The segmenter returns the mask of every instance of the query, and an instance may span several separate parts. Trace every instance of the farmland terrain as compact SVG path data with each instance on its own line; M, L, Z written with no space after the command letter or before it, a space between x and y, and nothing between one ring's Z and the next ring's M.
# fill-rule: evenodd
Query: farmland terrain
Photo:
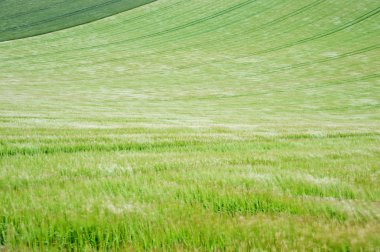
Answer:
M19 0L4 0L0 2L0 42L3 41L28 37L47 33L83 24L119 13L155 1L153 0L85 0L77 1L51 0L47 1L31 0L27 1Z
M0 0L0 250L133 250L200 250L266 250L379 251L380 244L380 2L373 0L352 1L334 0L247 0L69 1L38 1Z

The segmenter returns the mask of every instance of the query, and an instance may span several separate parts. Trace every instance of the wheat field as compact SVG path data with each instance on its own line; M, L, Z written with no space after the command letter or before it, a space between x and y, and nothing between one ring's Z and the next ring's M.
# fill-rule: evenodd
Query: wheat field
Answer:
M349 1L337 0L123 0L38 1L2 0L0 8L0 251L352 251L380 251L380 3L374 0Z

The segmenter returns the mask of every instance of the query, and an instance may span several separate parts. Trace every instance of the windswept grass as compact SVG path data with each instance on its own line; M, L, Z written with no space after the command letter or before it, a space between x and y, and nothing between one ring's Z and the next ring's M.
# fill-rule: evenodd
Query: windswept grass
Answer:
M10 7L18 0L0 1L0 40L8 40L54 30L58 32L0 43L0 250L79 251L170 251L174 250L209 251L380 251L380 147L379 1L307 0L293 1L271 0L231 0L203 1L161 0L94 22L64 30L60 19L38 25L42 21L104 1L70 1L64 5L57 1L28 1L30 13ZM119 1L117 5L104 5L93 15L114 14L122 4L127 7L134 1ZM85 13L64 17L73 24L82 23Z
M379 152L380 134L314 136L306 134L297 137L288 134L272 136L255 134L245 130L195 129L159 129L133 128L129 129L81 130L52 130L8 131L2 142L1 159L0 188L2 203L0 241L10 249L24 247L86 250L133 249L137 250L198 249L202 250L217 249L225 250L242 249L296 249L307 250L316 247L343 250L376 250L378 246L380 188Z

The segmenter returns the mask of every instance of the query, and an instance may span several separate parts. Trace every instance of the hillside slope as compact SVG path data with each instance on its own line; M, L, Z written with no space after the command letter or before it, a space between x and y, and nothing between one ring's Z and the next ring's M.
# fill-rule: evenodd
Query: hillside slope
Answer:
M380 3L375 0L348 1L341 0L159 0L91 23L42 35L0 43L0 247L8 250L149 251L284 251L380 251L380 72ZM25 35L26 28L9 34L15 37ZM42 20L37 11L30 22ZM31 24L27 19L20 19L20 26ZM100 10L109 13L114 11L105 5ZM0 5L9 4L17 0L4 0ZM85 4L91 1L76 1Z
M208 124L234 122L241 124L249 124L267 121L314 122L321 125L330 121L336 124L370 122L372 126L379 118L379 76L378 72L379 40L379 4L374 0L358 1L347 4L343 1L304 0L299 2L239 0L229 1L162 1L113 17L83 26L47 35L19 41L1 43L0 77L2 94L1 105L2 115L22 113L28 107L28 117L42 115L69 119L74 113L81 118L133 118L137 117L146 120L191 120ZM50 89L54 90L53 94L46 91Z
M59 0L50 0L46 1L32 0L27 1L17 0L0 1L0 41L10 40L43 34L86 23L119 13L155 1L153 0L83 0L79 1L71 0L67 1Z

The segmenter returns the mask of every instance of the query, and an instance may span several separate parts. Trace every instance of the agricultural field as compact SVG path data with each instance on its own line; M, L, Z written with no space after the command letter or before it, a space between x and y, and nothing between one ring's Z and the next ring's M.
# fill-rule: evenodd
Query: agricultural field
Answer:
M114 0L27 0L0 0L0 251L380 251L380 2L375 0Z

